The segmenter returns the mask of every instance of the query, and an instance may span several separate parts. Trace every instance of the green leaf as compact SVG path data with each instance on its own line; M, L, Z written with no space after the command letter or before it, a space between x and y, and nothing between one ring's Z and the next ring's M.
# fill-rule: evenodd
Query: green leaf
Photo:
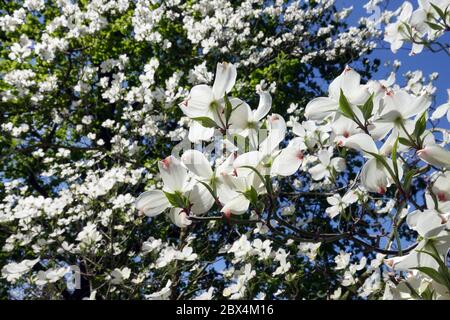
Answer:
M273 194L272 183L270 175L266 175L265 178L265 184L268 194L271 195Z
M409 170L405 175L403 186L403 189L408 193L409 191L413 176L415 175L416 171L417 170L411 169L413 170Z
M435 281L443 285L447 285L446 280L444 277L444 276L434 269L429 267L416 267L411 269L415 269L418 270L421 272L425 274Z
M216 195L213 189L206 183L202 181L198 180L196 180L200 183L210 192L214 199L215 197L216 199Z
M414 131L414 135L419 143L420 145L420 138L424 132L426 128L426 112L424 112L417 121L415 125Z
M204 127L211 128L218 127L218 126L215 122L215 121L208 117L195 117L197 118L193 118L193 120L200 122Z
M422 292L422 298L426 300L433 300L434 292L431 287L433 286L429 285L428 285L426 289Z
M250 190L247 190L244 194L246 198L250 201L252 205L256 206L258 202L258 196L257 192L254 188L253 185Z
M417 300L420 300L421 298L421 297L418 293L408 282L404 282L404 283L408 288L409 289L412 296L413 297Z
M424 22L428 25L428 26L434 30L435 30L439 31L443 29L443 27L441 25L427 21Z
M391 154L394 170L394 171L397 177L399 176L398 171L397 154L397 150L398 146L399 138L397 138L394 143L392 151L392 156Z
M339 105L339 111L345 116L353 120L355 119L355 116L350 104L345 96L341 88L340 92Z
M373 110L373 92L370 97L368 99L363 106L360 106L363 116L366 121L371 118Z
M434 207L437 211L438 210L439 204L439 202L437 196L432 192L429 193L433 201Z
M418 252L430 255L438 264L440 270L447 270L447 268L446 264L439 255L439 254L433 242L433 240L428 240L424 248L431 249L431 252L429 251L422 250L418 250ZM450 277L449 279L449 290L450 288ZM450 276L450 275L445 275L448 277Z
M443 12L441 8L440 8L434 4L430 2L430 4L435 10L438 14L441 19L445 22L446 18L446 16L444 12Z
M272 192L272 187L270 179L270 176L269 179L264 179L264 178L260 172L255 168L251 166L242 166L242 168L246 168L250 169L256 173L261 180L265 185L267 191L270 195Z
M185 208L187 203L187 199L179 193L178 192L172 193L164 192L165 195L169 202L173 207L184 208Z
M232 105L227 96L226 94L224 97L225 107L225 111L224 109L225 115L225 123L228 125L229 120L233 109Z
M398 140L400 144L405 145L409 147L414 147L414 143L403 137L399 137L399 139Z
M376 153L370 152L363 150L365 152L373 156L378 161L387 169L391 176L395 181L397 181L397 177L393 171L392 170L392 169L387 162L384 157Z

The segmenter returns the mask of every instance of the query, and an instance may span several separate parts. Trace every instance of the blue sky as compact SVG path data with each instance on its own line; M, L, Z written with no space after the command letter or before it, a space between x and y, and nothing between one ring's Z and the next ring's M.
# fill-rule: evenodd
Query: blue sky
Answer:
M383 63L387 61L399 60L403 63L398 74L399 76L409 71L414 71L420 69L426 77L433 72L439 72L439 78L433 82L437 88L435 106L438 106L448 100L447 89L450 88L450 57L444 52L435 53L425 50L422 53L415 56L409 56L409 50L411 46L407 44L395 54L390 51L388 43L381 41L380 43L385 49L381 48L375 49L370 57L378 58L382 61L379 72L374 75L374 79L380 79L385 77L390 73L391 67L384 67ZM363 7L367 0L336 0L336 5L340 8L353 6L353 11L349 18L349 25L356 25L360 17L365 16L370 16ZM393 10L401 6L404 1L398 0L389 0L388 9ZM448 32L444 37L439 39L443 42L450 43L450 35ZM418 8L417 0L410 0L414 8ZM442 125L449 128L448 123Z

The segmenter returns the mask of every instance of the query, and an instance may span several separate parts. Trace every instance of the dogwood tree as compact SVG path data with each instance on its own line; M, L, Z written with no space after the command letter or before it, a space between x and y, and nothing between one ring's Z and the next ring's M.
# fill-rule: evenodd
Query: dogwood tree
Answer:
M351 9L337 10L333 1L286 2L240 1L121 1L30 1L5 3L0 20L2 51L1 195L0 211L1 243L1 292L4 297L38 299L254 299L449 298L447 259L450 241L448 217L450 209L448 132L435 120L445 116L445 105L433 110L432 98L436 87L412 75L405 86L397 85L394 73L387 79L369 80L379 62L366 59L380 33L370 21L362 20L360 26L348 27L344 22Z

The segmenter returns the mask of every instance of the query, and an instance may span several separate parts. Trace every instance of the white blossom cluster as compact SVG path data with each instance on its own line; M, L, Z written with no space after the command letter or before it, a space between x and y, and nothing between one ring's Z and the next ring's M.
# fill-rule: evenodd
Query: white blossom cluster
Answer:
M397 256L384 261L395 270L407 271L416 268L438 268L439 259L445 259L450 248L449 221L450 190L449 176L446 171L450 166L450 151L445 149L446 142L438 143L435 138L435 129L427 129L426 122L432 97L428 90L411 90L411 80L405 88L401 88L392 81L372 81L362 84L358 73L348 67L330 84L328 97L315 98L306 106L305 114L310 120L303 125L297 122L291 124L294 137L286 147L279 150L278 145L286 136L286 123L278 113L267 116L271 107L271 96L266 92L260 92L260 102L256 110L238 98L227 96L235 84L237 73L235 67L228 63L218 63L213 86L199 85L192 88L188 99L179 106L187 116L197 122L190 128L189 137L192 141L212 139L215 127L224 134L220 145L225 145L229 153L213 167L203 153L197 150L185 150L181 157L169 156L157 164L163 181L163 189L144 192L136 201L136 208L149 216L158 215L170 208L168 215L179 228L188 228L198 216L206 214L216 204L226 220L244 214L252 207L256 212L253 216L254 222L262 222L271 228L271 221L265 221L265 208L261 208L259 199L267 196L275 199L276 185L271 181L275 177L286 177L302 172L308 174L313 182L324 181L324 185L332 189L340 174L346 170L345 159L333 155L340 148L358 151L366 159L357 179L342 198L339 194L326 198L330 206L325 212L332 218L345 214L347 208L356 202L365 207L373 194L385 195L393 184L406 200L389 210L395 211L393 222L405 218L410 228L419 234L418 242L408 254ZM413 177L403 183L410 157L425 163L424 172L431 172L430 187L425 193L426 202L424 206L418 205L407 193ZM244 235L226 251L234 255L233 264L252 256L269 257L271 242L256 240L252 243ZM365 268L368 259L363 256L357 264L349 264L350 254L343 252L335 258L337 270L345 270L341 284L345 287L357 284L355 273ZM224 295L242 298L245 282L253 277L246 264L244 274L237 277L236 282ZM368 289L380 290L381 271L372 266L372 273L361 288L363 297L369 295ZM281 263L272 276L287 273L290 268L287 251L279 249L273 259ZM243 152L241 145L234 143L232 137L247 138L251 151ZM263 127L269 128L267 135L261 138L258 130ZM430 246L435 250L428 258L424 252ZM391 248L393 238L388 241L387 249ZM273 214L268 207L268 218Z
M401 6L394 11L385 10L375 22L378 23L382 22L386 24L384 35L384 41L388 42L393 53L395 53L403 46L406 41L412 44L410 55L420 54L425 47L433 51L444 51L450 55L450 48L448 44L438 42L438 39L449 30L450 22L450 1L446 0L417 0L418 6L414 9L413 4L409 1L404 1ZM371 1L364 7L371 12L384 1L372 1Z
M426 79L420 70L406 73L407 84L397 86L395 74L384 80L362 83L360 74L348 67L329 86L328 95L311 100L304 111L302 101L285 106L289 119L272 111L281 84L275 80L245 82L237 77L238 70L252 71L282 57L300 61L302 65L329 63L333 66L350 52L357 58L372 50L379 32L374 22L362 21L363 27L340 28L339 23L351 13L351 7L334 12L334 0L321 0L307 6L300 1L217 1L95 0L82 2L27 0L14 3L15 9L0 16L0 29L6 36L1 78L1 105L6 107L0 123L2 154L7 172L0 172L1 197L0 202L1 251L7 258L1 268L1 280L26 292L26 297L41 297L46 290L55 290L60 298L69 278L89 279L90 293L84 299L119 297L143 297L147 299L173 299L189 292L192 299L284 297L289 286L302 281L297 270L321 270L321 253L327 245L343 239L385 251L363 257L343 251L334 258L338 282L332 283L323 296L332 299L342 298L352 290L361 298L375 297L389 299L427 297L444 299L450 296L445 283L415 268L429 267L439 271L440 263L425 250L445 260L449 247L449 220L450 208L448 130L436 127L436 120L450 118L450 102L431 110L435 74ZM390 219L392 233L356 235L351 229L330 233L310 228L320 219L330 222L335 231L341 229L341 219L360 227L366 216ZM419 12L409 13L407 3L397 12L382 15L386 22L398 13L397 25L388 27L387 39L398 47L403 38L398 21L411 21ZM396 241L395 224L403 221L418 235L416 246L404 253ZM323 197L323 211L306 210L301 219L295 202L289 196ZM442 34L421 20L413 35L433 41ZM255 89L259 100L256 107L234 96L243 87ZM425 180L424 201L420 203L410 192L412 181ZM193 59L170 59L177 51L195 52ZM171 141L187 142L190 147L170 153ZM225 284L221 290L206 280L210 273ZM234 63L218 63L215 75L210 66L230 55ZM207 249L216 253L215 261L202 261ZM282 283L274 293L268 289L271 280ZM276 26L276 32L263 32L259 25ZM330 14L335 23L322 26L322 19ZM427 11L440 22L437 11L428 4ZM224 233L227 242L216 242L215 235ZM359 157L362 166L354 166L350 156ZM287 239L276 238L277 230L282 230ZM291 192L284 195L283 184L289 184ZM396 271L410 271L405 279ZM23 176L11 179L14 169ZM214 273L221 260L226 266ZM53 14L41 14L50 6ZM385 245L373 239L387 238ZM246 225L246 233L235 226ZM209 150L198 145L209 143Z

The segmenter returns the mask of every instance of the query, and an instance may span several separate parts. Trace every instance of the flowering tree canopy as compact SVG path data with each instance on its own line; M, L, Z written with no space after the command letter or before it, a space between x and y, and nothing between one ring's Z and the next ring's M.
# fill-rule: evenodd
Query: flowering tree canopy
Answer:
M394 70L386 80L372 78L381 63L369 55L381 39L389 43L393 53L409 40L412 55L425 50L450 52L447 44L438 41L450 26L450 1L419 1L417 10L407 1L396 11L385 11L376 19L362 18L357 26L350 26L346 20L352 8L340 8L331 0L305 1L192 1L120 0L68 1L24 0L4 3L0 11L1 58L0 189L0 297L31 299L450 299L449 251L450 247L450 164L449 138L450 102L436 106L433 96L447 88L437 88L419 72L409 72L404 86ZM370 11L383 1L370 0L365 7Z

